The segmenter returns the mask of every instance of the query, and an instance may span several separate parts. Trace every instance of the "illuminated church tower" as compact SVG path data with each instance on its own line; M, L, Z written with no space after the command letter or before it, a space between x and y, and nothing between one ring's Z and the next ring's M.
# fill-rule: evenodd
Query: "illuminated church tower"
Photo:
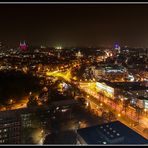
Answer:
M25 40L22 44L21 41L19 47L22 51L26 51L28 47L26 43L25 44Z
M114 49L118 52L116 53L120 53L121 52L119 44L117 42L114 44Z

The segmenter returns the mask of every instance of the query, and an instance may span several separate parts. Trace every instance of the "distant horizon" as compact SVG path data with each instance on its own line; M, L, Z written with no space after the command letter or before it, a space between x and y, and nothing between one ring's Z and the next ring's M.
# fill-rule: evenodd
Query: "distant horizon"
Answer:
M1 31L0 36L0 40L5 40L9 46L15 45L21 40L26 40L31 44L35 46L43 45L54 46L60 45L65 46L101 46L112 47L113 43L118 41L121 46L123 45L131 47L148 47L148 10L148 5L120 4L56 4L44 4L40 5L32 4L0 4L0 21L1 19L0 27Z
M64 46L62 44L54 45L41 44L39 45L31 44L31 43L26 41L27 40L22 40L22 42L25 41L28 46L29 47L39 47L44 46L48 48L55 48L60 46L63 48L61 49L68 48L111 48L109 49L114 48L114 43L112 46L100 45L95 45L97 46L92 45L88 46L89 45L82 45L76 46L72 45ZM0 41L0 43L4 44L4 46L11 48L15 48L19 47L20 40L19 42L18 40L18 46L17 44L13 45L15 44L12 45L11 43L11 45L6 43L5 41L5 43ZM120 44L118 45L122 48L126 47L131 48L148 48L148 45L147 47L145 46L135 46L121 45Z

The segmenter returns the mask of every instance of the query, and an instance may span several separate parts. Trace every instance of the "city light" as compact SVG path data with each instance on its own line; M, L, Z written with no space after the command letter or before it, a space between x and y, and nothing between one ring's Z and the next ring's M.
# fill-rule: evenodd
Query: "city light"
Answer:
M118 117L121 117L121 114L119 112Z
M89 102L87 102L86 104L87 108L89 106Z
M118 6L114 6L96 5L96 7L90 7L80 6L77 10L77 6L68 8L62 5L57 7L48 5L48 9L42 6L35 9L35 6L24 7L12 5L13 9L9 7L0 5L1 18L0 63L0 144L38 144L51 143L53 144L66 143L76 144L76 140L81 144L88 144L92 143L103 144L123 144L127 143L134 144L148 143L148 48L146 44L148 29L148 5L143 8L139 5L138 11L133 10L134 5L131 7L121 6L120 12L117 10ZM116 32L118 36L108 35L112 32ZM119 122L125 125L120 127ZM10 11L11 16L8 16L8 11ZM100 38L95 37L100 33ZM132 131L138 133L132 135ZM133 139L138 135L137 140ZM143 140L140 143L140 136ZM119 14L120 17L114 17ZM106 31L107 24L109 26ZM126 133L130 127L130 131ZM99 19L95 16L100 16ZM126 130L125 126L129 127Z
M57 46L56 49L61 50L63 48L61 46Z

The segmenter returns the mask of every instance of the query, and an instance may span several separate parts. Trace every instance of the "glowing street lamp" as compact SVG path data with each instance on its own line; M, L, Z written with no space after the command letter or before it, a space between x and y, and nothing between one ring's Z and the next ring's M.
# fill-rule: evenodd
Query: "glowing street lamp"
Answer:
M123 101L123 98L121 98L121 101Z
M87 102L86 104L87 108L89 106L89 102Z
M14 103L13 102L13 99L10 99L10 104Z
M119 112L118 117L121 117L121 114Z
M87 98L89 98L89 95L87 95Z

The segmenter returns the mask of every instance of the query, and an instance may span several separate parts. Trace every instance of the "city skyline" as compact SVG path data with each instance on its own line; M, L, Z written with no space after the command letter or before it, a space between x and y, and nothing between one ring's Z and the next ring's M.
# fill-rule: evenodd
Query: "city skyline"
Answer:
M28 144L35 145L82 145L135 145L148 145L148 39L148 5L122 4L123 5L115 4L64 4L60 3L56 4L40 4L42 3L34 4L0 4L0 96L0 145L13 144L17 145L22 144L27 146Z
M0 40L6 42L6 44L15 46L19 44L19 42L25 40L31 45L41 45L54 46L58 45L65 46L102 46L113 47L114 42L118 42L121 46L144 47L148 47L148 43L147 40L148 36L148 32L147 28L148 22L147 18L148 14L147 9L148 5L132 5L128 4L124 5L94 4L87 5L85 4L61 4L63 5L57 4L36 5L34 4L31 5L27 4L15 4L11 5L7 4L8 5L4 4L0 6L0 19L2 20L0 26L1 29Z

